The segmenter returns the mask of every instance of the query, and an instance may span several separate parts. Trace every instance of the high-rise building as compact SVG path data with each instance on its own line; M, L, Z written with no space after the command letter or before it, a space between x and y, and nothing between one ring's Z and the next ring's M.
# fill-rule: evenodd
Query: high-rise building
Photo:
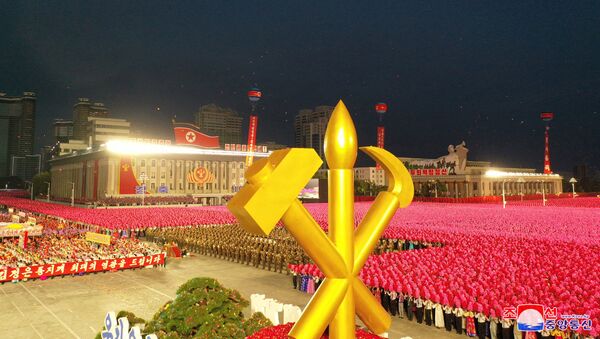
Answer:
M53 124L55 140L61 143L65 143L69 142L69 140L73 138L73 121L71 120L58 119L54 119Z
M36 94L32 92L24 92L22 96L15 97L6 95L6 93L0 92L0 177L8 176L11 172L11 164L13 157L22 157L33 154L34 133L36 106Z
M242 137L242 124L243 118L238 115L235 111L218 106L214 104L202 105L199 110L195 115L195 124L199 127L200 131L206 134L220 136L218 137L222 148L224 144L240 144Z
M79 98L78 101L74 106L73 113L73 139L82 140L87 143L88 137L88 117L96 117L107 118L109 114L108 108L105 107L103 103L93 103L87 98Z
M89 146L98 146L110 140L119 139L125 139L130 137L130 122L124 119L95 117L88 117L87 134L89 140L87 140Z
M308 109L304 109L300 110L294 121L295 139L295 146L305 148L313 148L319 155L324 160L324 151L323 146L326 128L328 122L333 110L333 106L317 106L314 110ZM323 166L326 166L325 161Z

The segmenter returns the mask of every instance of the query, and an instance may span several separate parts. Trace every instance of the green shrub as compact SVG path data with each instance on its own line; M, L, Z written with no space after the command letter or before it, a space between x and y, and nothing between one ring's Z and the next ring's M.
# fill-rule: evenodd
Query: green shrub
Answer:
M161 338L201 338L220 339L245 338L243 327L243 317L242 310L248 306L248 301L242 298L239 292L225 288L215 279L205 278L193 278L178 288L176 300L166 303L147 325L144 332L154 333Z
M225 288L215 279L207 278L193 278L179 287L175 299L164 304L148 323L131 312L121 311L117 314L117 318L127 317L131 326L139 326L143 334L154 333L161 339L242 339L267 326L272 326L271 322L261 313L256 313L246 321L243 316L242 310L250 304L243 298L238 291ZM95 339L101 339L100 332Z
M265 316L260 312L256 312L248 319L244 322L243 326L244 332L246 336L250 336L256 332L266 327L273 326L272 322Z

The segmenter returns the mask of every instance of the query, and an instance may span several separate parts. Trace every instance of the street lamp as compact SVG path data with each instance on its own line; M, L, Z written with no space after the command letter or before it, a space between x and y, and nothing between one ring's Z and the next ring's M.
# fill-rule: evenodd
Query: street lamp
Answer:
M506 180L503 180L502 183L502 198L503 208L506 208L506 205L507 201L506 203L505 188L505 184Z
M50 182L45 182L47 185L47 202L50 202L50 198L51 184Z
M490 178L497 179L505 177L505 173L503 172L492 170L488 170L485 175ZM502 200L503 208L506 208L505 189L504 184L505 184L505 180L503 180L502 183Z
M523 192L523 188L525 181L523 178L520 178L516 181L520 184L519 186L521 201L522 203L524 194Z
M429 180L428 182L433 184L434 188L435 199L436 198L438 198L438 195L437 184L436 180Z
M546 202L545 189L545 181L543 180L541 181L542 185L542 192L543 206L546 206Z
M147 177L144 171L140 175L140 179L142 179L142 206L146 205L145 204L145 196L146 186L145 181Z
M570 184L571 182L573 194L573 198L575 198L576 194L575 189L575 183L579 182L573 177L569 180Z
M26 184L27 182L30 186L30 199L33 200L34 198L33 186L33 182L31 181L25 181Z
M72 187L71 192L71 205L73 208L74 204L74 198L75 186L75 182L71 182Z

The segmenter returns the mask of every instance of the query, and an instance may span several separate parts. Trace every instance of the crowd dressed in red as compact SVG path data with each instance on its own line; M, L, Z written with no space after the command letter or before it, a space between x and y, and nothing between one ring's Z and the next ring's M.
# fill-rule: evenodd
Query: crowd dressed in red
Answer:
M132 258L151 256L162 252L156 245L142 242L134 237L135 232L131 233L129 237L125 238L118 237L116 232L109 245L101 245L90 242L85 239L85 232L99 230L95 227L39 215L35 215L37 223L43 226L43 233L39 236L29 236L26 248L19 244L19 238L15 237L0 238L0 271L24 267L66 263L85 262L100 260ZM10 222L10 214L0 214L0 222Z
M265 328L246 338L249 339L270 339L287 338L287 335L290 331L294 324L295 323L286 323L288 324L279 325ZM356 339L381 339L382 337L372 334L361 329L357 329L356 334ZM321 336L321 339L328 339L329 337L327 333L326 333Z

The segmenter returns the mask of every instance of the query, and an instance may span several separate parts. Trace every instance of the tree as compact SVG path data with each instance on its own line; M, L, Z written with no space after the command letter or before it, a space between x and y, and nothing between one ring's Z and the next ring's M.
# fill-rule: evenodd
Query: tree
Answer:
M48 172L40 172L32 178L33 185L34 189L34 196L39 196L41 192L41 194L46 194L48 189L48 183L50 182L51 178L50 173Z
M355 196L366 196L368 191L369 185L370 184L366 181L362 180L355 180L354 185Z
M437 180L433 181L431 181L427 182L422 185L421 186L420 191L414 193L420 196L427 197L435 197L436 195L436 188L437 190L437 195L438 197L445 196L447 190L446 186Z
M215 279L207 278L193 278L178 288L176 300L166 303L146 326L144 330L145 333L154 333L160 338L229 339L244 338L248 335L245 330L255 331L265 326L272 326L265 317L255 316L245 321L242 311L249 304L247 300L243 299L238 291L225 288Z

